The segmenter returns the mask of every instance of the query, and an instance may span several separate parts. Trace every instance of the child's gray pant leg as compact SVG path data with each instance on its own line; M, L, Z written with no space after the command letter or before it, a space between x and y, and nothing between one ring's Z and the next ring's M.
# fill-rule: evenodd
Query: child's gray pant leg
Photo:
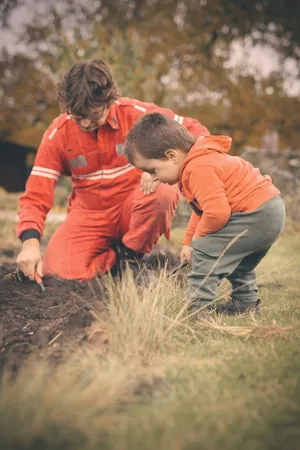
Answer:
M213 267L216 263L217 257L197 249L196 242L193 246L192 263L192 267L188 277L187 292L188 297L191 302L196 301L210 302L214 300L216 295L217 289L221 281L221 278Z
M255 268L267 253L271 247L269 247L264 250L251 254L247 256L242 260L238 266L227 278L230 282L232 286L232 297L237 300L251 303L256 301L257 299L258 290L256 282L256 275Z
M225 227L217 232L194 240L191 245L193 249L192 269L188 279L188 296L191 301L201 301L210 302L215 299L217 288L222 278L227 277L233 285L233 296L237 299L251 302L257 300L257 292L255 268L282 232L285 221L285 211L282 199L278 196L251 212L245 213L233 213L229 221ZM223 251L237 236L241 236L224 253Z
M225 247L229 244L234 236L227 236L221 239L218 237L211 235L195 239L192 244L193 249L192 260L192 266L191 271L188 277L188 287L187 292L189 300L193 302L212 302L216 297L218 287L224 277L228 278L229 275L235 272L245 256L244 252L238 251L237 254L230 251L224 252ZM250 293L251 288L257 289L255 281L255 272L252 272L252 283L246 291ZM243 280L247 277L243 272ZM251 294L254 298L255 293Z

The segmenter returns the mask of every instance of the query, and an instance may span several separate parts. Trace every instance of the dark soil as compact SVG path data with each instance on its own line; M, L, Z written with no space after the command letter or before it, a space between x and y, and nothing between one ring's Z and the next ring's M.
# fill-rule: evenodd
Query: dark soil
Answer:
M0 275L0 374L5 367L14 372L18 370L26 358L34 351L44 355L46 350L56 360L61 358L63 345L81 343L84 339L86 329L91 323L93 318L91 312L95 308L100 309L104 307L102 296L95 281L83 283L62 280L51 277L44 277L45 292L42 292L37 284L27 279L21 282L14 276L5 279L5 275L10 274L14 268L10 265L2 265ZM52 344L51 341L54 337L58 337Z
M55 363L59 362L68 346L84 344L87 335L87 331L93 320L93 311L99 312L105 308L106 301L104 291L101 285L101 278L87 282L67 281L52 277L45 277L43 281L46 289L43 293L37 284L27 279L19 281L14 273L16 267L9 259L13 256L9 253L8 258L9 262L0 262L0 376L4 369L16 373L30 355L44 356L45 354ZM146 260L145 264L153 270L157 270L158 260L162 266L167 261L170 269L178 264L178 260L167 249L157 248ZM4 259L2 254L0 261Z

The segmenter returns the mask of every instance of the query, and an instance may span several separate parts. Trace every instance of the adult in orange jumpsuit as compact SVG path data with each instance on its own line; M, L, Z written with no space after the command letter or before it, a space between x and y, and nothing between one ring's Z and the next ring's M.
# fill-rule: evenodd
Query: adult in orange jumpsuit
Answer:
M115 246L121 243L123 256L137 261L144 253L149 252L162 234L169 235L170 226L179 198L178 186L154 183L148 173L143 173L130 164L124 155L124 143L131 126L140 116L148 112L161 112L182 124L195 136L208 135L207 129L194 119L181 117L169 110L152 104L118 96L116 86L109 69L102 60L77 61L62 77L57 87L57 97L63 113L55 119L44 135L24 194L20 199L18 234L22 242L22 249L17 259L18 268L32 280L36 272L41 276L45 274L54 274L66 279L86 280L115 268L117 264ZM72 177L73 189L69 199L68 216L53 235L46 250L43 263L40 249L40 240L43 234L44 222L53 202L53 194L56 183L61 175L68 175Z

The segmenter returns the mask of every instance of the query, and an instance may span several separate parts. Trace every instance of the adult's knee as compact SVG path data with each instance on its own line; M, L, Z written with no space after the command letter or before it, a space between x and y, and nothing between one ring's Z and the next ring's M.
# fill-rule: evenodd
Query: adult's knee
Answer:
M90 261L85 260L82 258L69 257L65 255L60 256L57 252L52 252L51 248L45 253L43 271L44 275L54 275L64 279L85 281L93 278L98 275L102 275L110 270L115 265L116 259L115 252L111 249L101 253Z
M167 184L162 183L160 184L159 184L155 192L154 191L155 200L157 203L162 209L175 208L177 207L180 197L180 193L179 189L177 185L171 186Z
M44 257L43 264L43 275L57 276L64 279L73 279L70 275L70 262L66 251L58 251L50 245L46 250Z
M180 193L178 187L166 185L167 184L159 184L155 192L149 195L144 195L140 198L139 207L143 208L145 212L149 212L158 219L164 219L165 216L174 216L180 197Z

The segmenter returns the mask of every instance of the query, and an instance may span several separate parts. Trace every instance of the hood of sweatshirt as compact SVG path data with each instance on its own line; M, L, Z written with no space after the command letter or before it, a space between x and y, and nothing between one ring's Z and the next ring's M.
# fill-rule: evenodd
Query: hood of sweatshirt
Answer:
M224 136L220 135L221 136L208 135L210 136L203 136L199 137L188 153L181 168L181 174L183 171L187 164L192 160L201 156L206 155L213 152L226 153L228 152L231 146L232 139L228 136Z

